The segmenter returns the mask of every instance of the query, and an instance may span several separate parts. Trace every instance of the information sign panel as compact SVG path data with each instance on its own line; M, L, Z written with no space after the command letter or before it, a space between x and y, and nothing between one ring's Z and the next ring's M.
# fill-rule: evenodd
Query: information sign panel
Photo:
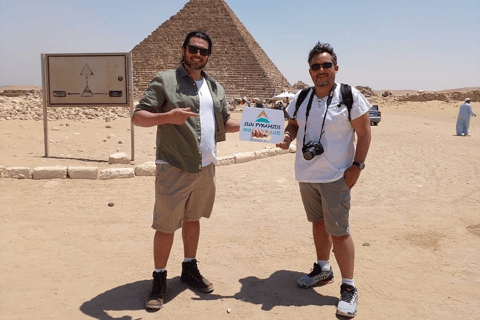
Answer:
M129 103L129 78L127 58L128 53L109 53L107 54L45 54L46 64L46 84L48 92L48 105L53 106L84 105L82 106L97 105L127 106Z
M82 107L101 107L105 106L118 107L129 107L131 116L133 112L133 86L132 57L131 53L95 53L73 54L41 54L42 70L43 108L45 156L49 157L48 138L48 107L67 107L71 106ZM131 130L131 160L134 161L134 125L130 120Z

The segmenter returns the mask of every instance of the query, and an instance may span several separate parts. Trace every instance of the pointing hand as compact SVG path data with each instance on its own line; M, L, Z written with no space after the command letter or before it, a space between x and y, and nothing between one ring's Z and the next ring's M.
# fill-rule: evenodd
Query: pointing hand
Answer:
M187 107L188 108L178 108L170 110L169 112L171 116L171 123L175 125L183 125L188 118L189 117L198 117L199 115L200 114L196 113L190 111L191 109Z

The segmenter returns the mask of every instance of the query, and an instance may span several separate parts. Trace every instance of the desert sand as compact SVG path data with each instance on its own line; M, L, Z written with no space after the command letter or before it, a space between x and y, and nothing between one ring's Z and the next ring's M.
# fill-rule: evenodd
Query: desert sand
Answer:
M211 295L197 294L179 281L183 256L181 233L177 232L168 267L167 292L163 309L155 313L145 312L143 302L150 289L153 269L151 215L154 197L154 176L112 180L34 180L0 179L0 319L10 319L334 319L341 277L333 255L331 260L336 278L333 284L308 290L297 288L296 280L312 268L315 257L310 225L306 220L293 170L294 154L289 153L246 163L217 167L217 197L212 218L203 221L198 257L201 273L215 284L215 290ZM356 250L355 281L359 291L358 319L480 319L480 118L471 118L471 137L454 137L459 102L430 101L381 105L382 119L378 127L372 127L372 142L365 168L352 192L351 228ZM130 120L123 118L107 123L100 119L79 121L61 120L49 122L50 158L44 158L43 125L42 121L0 121L0 166L68 166L72 165L108 167L108 155L117 151L130 152ZM135 128L136 164L154 160L154 129ZM219 156L263 149L266 144L240 141L237 134L229 134L228 141L219 144ZM480 103L474 101L472 109L480 115ZM240 112L232 115L239 120Z

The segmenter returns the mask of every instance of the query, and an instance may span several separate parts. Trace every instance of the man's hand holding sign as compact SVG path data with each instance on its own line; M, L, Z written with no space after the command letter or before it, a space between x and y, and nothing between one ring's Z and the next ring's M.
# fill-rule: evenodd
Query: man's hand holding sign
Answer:
M284 119L284 115L283 111L271 109L263 109L247 107L243 109L240 127L240 131L239 136L240 140L268 143L278 143L283 141Z

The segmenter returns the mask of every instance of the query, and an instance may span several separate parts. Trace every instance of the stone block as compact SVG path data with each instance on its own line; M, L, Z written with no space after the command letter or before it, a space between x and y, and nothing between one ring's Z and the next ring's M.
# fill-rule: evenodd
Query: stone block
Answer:
M67 176L67 167L57 166L53 167L37 167L33 169L33 171L32 176L34 180L47 179L65 179Z
M273 148L269 148L265 150L265 152L268 158L269 157L276 156L277 154L276 150Z
M275 150L277 155L280 154L284 154L289 153L289 149L282 149L278 147L276 147Z
M71 166L73 167L68 167L68 177L72 179L81 179L96 180L98 177L98 168L96 167L79 167Z
M109 163L112 164L130 164L130 159L129 155L123 152L118 152L120 153L116 153L109 156Z
M223 166L235 164L235 157L232 155L228 156L226 156L220 157L218 159L218 166Z
M277 152L275 148L265 148L267 149L256 151L255 152L257 160L258 158L262 158L271 157L277 155Z
M99 172L98 178L99 180L120 179L127 178L131 178L135 177L135 172L133 168L111 168L109 169L104 169Z
M137 166L136 167L134 171L136 176L155 176L156 170L156 166L155 162L146 162Z
M265 158L267 157L267 153L266 150L257 150L259 151L254 151L255 155L255 158L258 159Z
M25 167L6 167L3 176L5 178L29 179L31 179L33 170L31 168Z
M255 152L251 151L253 152L248 152L238 153L234 154L235 162L236 164L241 163L248 162L256 159L256 155Z

